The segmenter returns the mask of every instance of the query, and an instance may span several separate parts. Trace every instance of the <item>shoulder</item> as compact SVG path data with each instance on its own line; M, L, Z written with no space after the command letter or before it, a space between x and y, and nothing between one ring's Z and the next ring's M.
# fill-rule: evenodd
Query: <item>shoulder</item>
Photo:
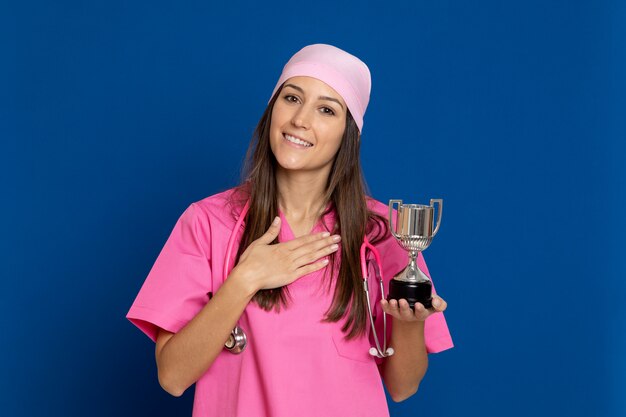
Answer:
M388 217L388 206L381 202L371 197L366 197L366 201L368 209L375 213L384 217Z
M236 187L206 197L200 200L191 203L185 212L187 214L200 224L210 225L210 227L231 227L235 223L242 208L246 201L245 195Z
M196 208L210 216L219 218L237 216L247 201L247 196L237 187L235 187L212 195L192 203L192 206L196 206Z
M371 213L372 213L378 216L371 216L367 231L368 238L378 249L384 251L390 246L393 247L394 242L389 229L389 207L385 204L371 197L366 197L367 206ZM395 217L395 209L393 212Z

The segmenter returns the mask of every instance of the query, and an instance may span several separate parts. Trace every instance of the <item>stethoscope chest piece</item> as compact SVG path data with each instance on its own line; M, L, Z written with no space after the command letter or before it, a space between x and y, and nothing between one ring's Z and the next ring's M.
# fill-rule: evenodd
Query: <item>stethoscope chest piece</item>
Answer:
M387 348L384 352L376 347L371 347L369 351L369 355L379 358L385 358L391 356L395 353L394 349L390 347Z
M247 338L245 333L241 327L235 326L230 335L224 346L229 351L234 354L238 354L242 352L247 345Z

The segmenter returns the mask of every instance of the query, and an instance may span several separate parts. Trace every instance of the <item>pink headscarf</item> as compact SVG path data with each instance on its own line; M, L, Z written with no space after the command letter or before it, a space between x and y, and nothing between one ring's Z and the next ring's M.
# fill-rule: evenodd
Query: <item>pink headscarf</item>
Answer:
M308 76L323 81L340 94L346 104L360 131L362 131L363 119L369 100L371 88L371 79L370 72L366 64L356 57L334 46L323 44L313 44L305 47L292 56L285 66L272 94L272 98L277 90L287 79L297 76Z

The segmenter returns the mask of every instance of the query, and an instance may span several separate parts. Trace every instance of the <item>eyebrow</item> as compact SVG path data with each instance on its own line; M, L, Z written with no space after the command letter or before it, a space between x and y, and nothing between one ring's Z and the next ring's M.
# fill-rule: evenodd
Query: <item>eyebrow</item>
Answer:
M319 96L318 99L331 101L336 103L340 105L341 109L343 110L344 108L340 101L332 97L326 96ZM290 87L304 94L304 90L300 87L292 84L286 84L285 87Z

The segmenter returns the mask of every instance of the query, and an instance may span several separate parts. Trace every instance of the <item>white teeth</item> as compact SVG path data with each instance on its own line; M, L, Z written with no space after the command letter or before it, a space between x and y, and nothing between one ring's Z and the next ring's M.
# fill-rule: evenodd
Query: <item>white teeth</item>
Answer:
M300 139L287 134L284 134L285 139L293 143L304 146L309 147L313 146L311 143L304 141Z

